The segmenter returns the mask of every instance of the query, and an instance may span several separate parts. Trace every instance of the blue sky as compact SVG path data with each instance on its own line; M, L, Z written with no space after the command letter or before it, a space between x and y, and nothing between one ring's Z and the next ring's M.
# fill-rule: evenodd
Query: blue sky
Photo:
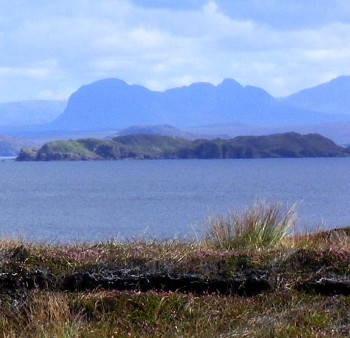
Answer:
M52 1L0 0L0 102L31 99L57 99L66 98L82 85L104 78L119 78L131 84L140 84L157 91L201 81L217 84L225 78L232 78L245 85L255 85L265 89L274 96L282 96L329 80L338 76L350 74L350 0L202 0L68 0Z

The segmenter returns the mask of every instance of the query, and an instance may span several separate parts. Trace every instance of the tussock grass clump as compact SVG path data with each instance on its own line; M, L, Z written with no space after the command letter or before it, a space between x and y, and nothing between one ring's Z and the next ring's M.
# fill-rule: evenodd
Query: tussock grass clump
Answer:
M83 322L83 316L71 310L71 297L67 294L56 292L46 292L34 291L27 296L26 302L15 310L5 309L0 316L0 331L3 337L53 337L77 337Z
M329 230L319 230L313 233L306 233L301 235L297 235L293 236L294 246L298 248L309 249L309 248L321 250L350 250L350 226L341 228L336 228Z
M287 245L288 241L284 241L294 228L296 219L294 208L283 210L280 204L268 204L260 201L255 203L252 208L248 209L241 213L232 210L227 216L219 216L208 219L209 226L205 241L209 246L213 246L218 249L245 251L255 250L272 249L280 246ZM288 244L291 245L291 240Z

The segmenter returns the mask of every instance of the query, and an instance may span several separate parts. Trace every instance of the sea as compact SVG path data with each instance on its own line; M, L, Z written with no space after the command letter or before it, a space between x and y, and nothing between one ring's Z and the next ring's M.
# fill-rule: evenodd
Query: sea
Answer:
M350 226L350 158L301 158L295 159L192 160L147 160L52 162L17 162L9 159L0 161L0 237L5 238L19 238L26 241L54 244L109 241L152 240L189 240L203 238L208 226L208 219L220 215L227 215L230 211L240 212L250 208L255 202L263 200L267 203L280 203L283 208L296 207L298 232Z

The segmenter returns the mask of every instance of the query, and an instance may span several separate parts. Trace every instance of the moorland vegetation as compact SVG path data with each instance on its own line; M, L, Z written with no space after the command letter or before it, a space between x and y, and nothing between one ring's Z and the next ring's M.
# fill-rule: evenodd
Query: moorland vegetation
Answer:
M122 242L110 241L101 243L47 244L3 239L0 243L0 332L3 337L295 337L347 337L350 333L350 228L319 231L311 234L296 231L296 216L293 208L284 208L280 205L257 202L253 207L241 212L235 211L209 219L206 232L202 239L184 242L176 240L163 241L138 239Z

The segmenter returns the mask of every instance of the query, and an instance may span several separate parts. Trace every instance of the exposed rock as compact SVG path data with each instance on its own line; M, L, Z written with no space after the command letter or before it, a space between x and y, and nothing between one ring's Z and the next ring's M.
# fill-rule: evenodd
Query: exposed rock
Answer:
M144 292L151 290L160 291L166 291L189 292L197 294L211 293L228 294L235 294L243 296L251 296L272 290L274 284L269 279L266 273L252 273L242 276L234 276L231 278L217 278L209 279L196 275L191 274L183 275L155 274L133 275L127 275L121 276L118 271L110 271L106 274L94 273L83 271L68 276L64 278L61 289L71 291L82 291L91 290L96 288L111 289L122 291L129 290L136 290Z
M22 148L16 159L16 160L21 161L33 161L37 160L38 150L33 148Z
M307 292L318 293L324 295L350 295L350 278L342 278L339 276L328 278L324 277L317 279L313 279L305 281L298 283L297 288L299 290Z
M24 273L6 272L0 273L0 290L7 290L12 291L20 289L35 289L33 288L45 289L54 288L56 284L56 277L51 273L39 270L35 270L35 271Z
M125 291L128 290L135 290L144 292L152 290L157 291L188 292L200 295L207 293L214 293L230 295L236 294L242 296L251 296L272 290L275 283L271 280L266 272L256 271L243 274L235 275L230 278L208 278L195 274L174 275L157 273L151 274L133 275L126 274L119 270L95 271L81 271L65 276L56 276L49 272L41 270L36 270L28 273L0 273L0 290L32 289L34 288L67 291L87 291L97 289Z

